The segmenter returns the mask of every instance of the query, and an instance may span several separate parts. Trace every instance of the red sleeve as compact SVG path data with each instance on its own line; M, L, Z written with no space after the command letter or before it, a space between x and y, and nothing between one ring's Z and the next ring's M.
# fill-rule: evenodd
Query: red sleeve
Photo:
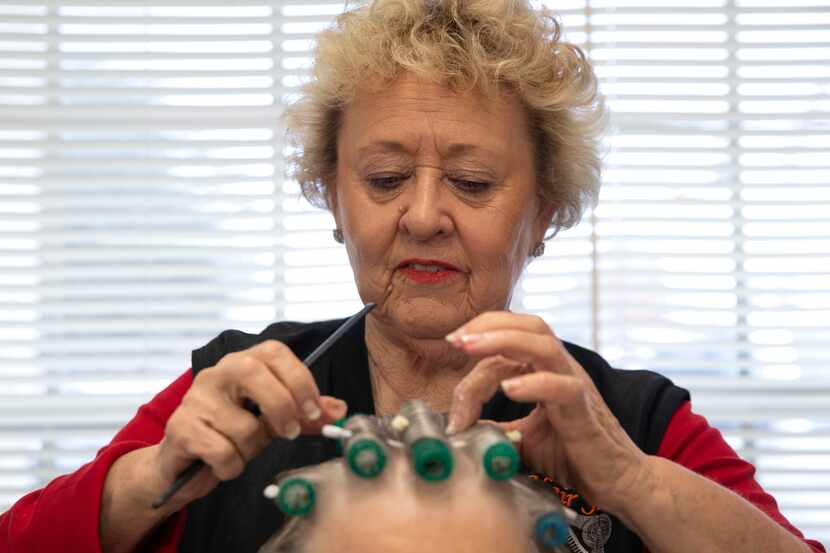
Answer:
M30 493L15 503L10 510L0 516L0 551L11 553L101 553L99 537L99 516L100 502L107 472L116 459L130 451L158 443L163 435L166 422L192 383L192 375L190 370L140 408L135 416L114 438L111 443L100 450L94 460L68 475L58 477L43 488ZM144 550L161 553L175 553L184 523L184 511L167 520L150 538Z
M790 532L800 538L817 553L825 553L824 547L817 541L804 539L803 534L788 521L781 513L774 498L763 489L754 478L755 468L752 464L740 458L724 439L718 430L710 426L704 417L692 412L690 402L686 401L672 417L658 450L657 455L671 460L726 487L749 501Z

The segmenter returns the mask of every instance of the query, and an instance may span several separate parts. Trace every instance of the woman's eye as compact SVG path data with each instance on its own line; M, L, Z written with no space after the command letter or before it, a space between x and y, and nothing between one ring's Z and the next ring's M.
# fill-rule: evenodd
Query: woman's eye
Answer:
M367 179L369 184L373 187L383 190L390 190L396 188L401 182L405 177L401 176L385 176L372 178Z
M465 192L472 193L477 193L486 191L489 187L491 183L477 181L473 181L464 179L452 179L453 185Z

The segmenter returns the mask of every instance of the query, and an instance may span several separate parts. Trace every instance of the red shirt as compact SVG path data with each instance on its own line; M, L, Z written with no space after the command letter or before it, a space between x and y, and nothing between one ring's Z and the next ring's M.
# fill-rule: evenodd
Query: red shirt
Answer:
M100 500L108 469L118 457L132 450L158 443L162 439L166 422L192 383L192 372L188 370L148 403L140 407L136 415L113 439L111 443L100 450L95 459L71 474L57 478L41 489L24 496L0 517L0 553L101 553L98 531ZM725 441L718 430L710 426L705 418L692 412L690 403L686 402L675 413L667 428L657 454L721 484L745 498L793 534L803 539L803 535L781 514L773 497L764 491L754 478L755 467L740 458ZM185 514L183 510L169 519L157 530L146 544L143 550L161 553L175 553L183 530ZM803 540L816 552L825 553L824 547L815 540Z

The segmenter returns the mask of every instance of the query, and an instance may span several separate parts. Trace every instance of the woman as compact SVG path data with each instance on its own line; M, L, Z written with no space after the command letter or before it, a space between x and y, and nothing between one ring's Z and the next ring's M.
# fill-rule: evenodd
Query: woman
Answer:
M193 355L193 369L145 406L93 463L22 499L3 519L1 528L15 551L69 549L115 551L255 551L281 524L273 507L261 499L262 484L280 470L323 461L337 453L317 435L320 426L351 412L393 413L409 398L424 398L435 410L449 410L451 429L461 431L481 416L523 431L523 461L586 518L579 534L584 549L592 551L808 551L822 546L805 543L752 478L752 467L737 458L718 434L690 412L686 393L654 373L614 371L595 353L558 340L553 329L537 318L506 311L515 284L527 262L543 251L546 232L575 224L584 206L596 197L599 179L596 143L604 115L592 69L578 49L559 40L559 27L518 0L378 0L340 17L336 28L320 35L314 78L287 117L289 131L300 149L295 172L308 198L330 209L336 221L335 239L345 243L361 298L379 306L309 370L299 360L333 331L338 322L274 324L258 336L227 331ZM210 465L160 510L148 506L194 458ZM262 414L258 419L240 407L247 398L259 404Z

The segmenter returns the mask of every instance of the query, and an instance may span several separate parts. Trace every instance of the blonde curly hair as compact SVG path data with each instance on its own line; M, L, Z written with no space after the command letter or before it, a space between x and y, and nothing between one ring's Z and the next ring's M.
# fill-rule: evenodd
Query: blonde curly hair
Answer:
M461 91L475 88L485 94L506 91L517 95L527 111L530 135L534 150L539 197L557 208L550 225L557 231L577 224L585 208L597 201L600 179L599 139L605 126L606 114L592 67L581 48L561 40L561 25L548 10L534 10L526 0L375 0L339 15L333 27L319 34L313 71L298 100L286 108L284 115L288 141L295 153L289 159L289 174L298 181L304 196L315 206L328 208L327 182L332 182L337 162L337 138L342 114L360 88L386 85L405 73Z

